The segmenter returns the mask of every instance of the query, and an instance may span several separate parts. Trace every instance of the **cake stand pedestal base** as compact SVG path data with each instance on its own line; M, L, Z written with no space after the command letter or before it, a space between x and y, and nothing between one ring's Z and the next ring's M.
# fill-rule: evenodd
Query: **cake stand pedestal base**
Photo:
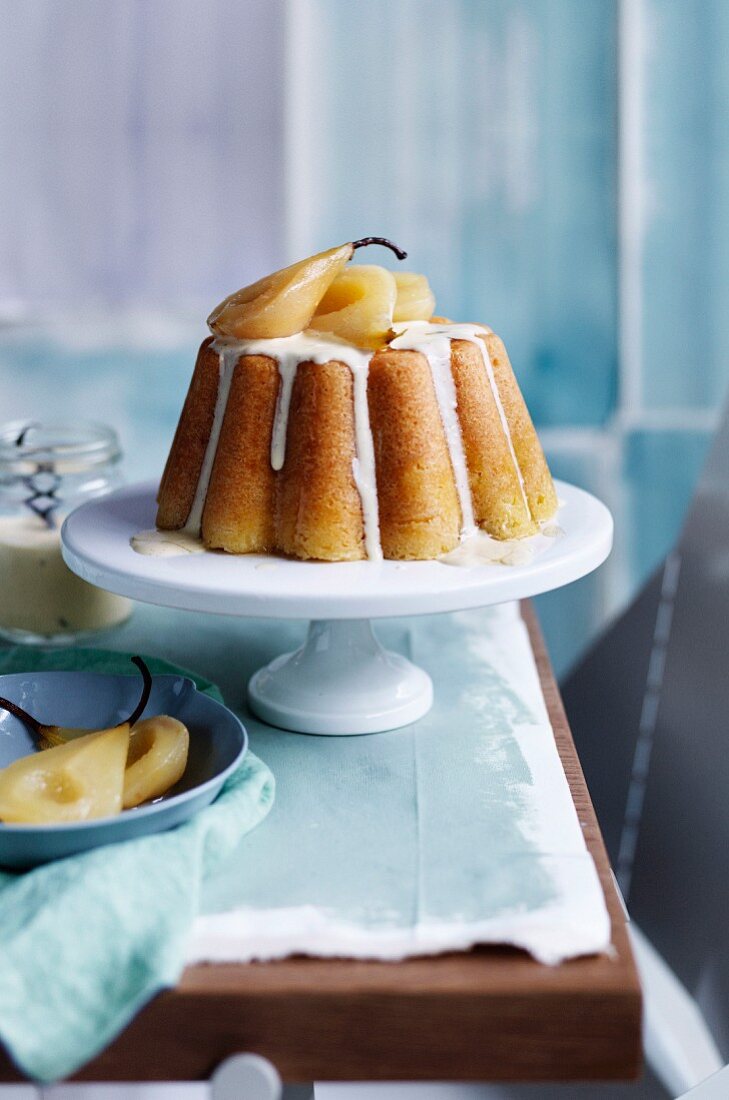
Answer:
M311 622L305 643L297 651L280 656L254 674L248 685L249 704L256 715L268 723L285 730L312 734L349 735L382 732L412 723L428 712L433 702L433 686L428 674L403 657L383 649L375 636L369 619L317 620Z

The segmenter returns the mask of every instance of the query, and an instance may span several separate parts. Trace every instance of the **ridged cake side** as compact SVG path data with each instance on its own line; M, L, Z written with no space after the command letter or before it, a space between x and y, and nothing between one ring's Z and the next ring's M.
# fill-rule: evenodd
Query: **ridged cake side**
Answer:
M202 514L201 533L206 546L234 553L267 552L276 550L278 546L275 521L276 477L270 463L270 444L279 384L278 371L274 360L260 355L240 357L235 367Z
M355 475L356 433L353 371L343 361L302 362L296 367L285 436L285 455L281 470L273 469L271 443L281 383L277 359L263 354L232 355L226 402L223 390L216 420L216 405L224 374L217 349L206 339L201 348L160 487L157 526L165 531L185 527L197 496L196 517L202 514L201 533L205 546L234 553L281 552L303 559L358 560L366 557L363 509ZM366 373L368 425L374 450L380 546L389 559L432 559L457 547L463 522L450 451L428 357L420 351L384 349L373 354ZM451 370L475 522L496 539L519 538L532 533L557 510L557 499L543 452L501 339L484 331L486 361L475 339L451 340ZM220 426L216 451L204 460L215 421ZM200 480L204 465L210 476L206 487Z
M370 420L375 448L381 543L384 556L391 559L430 559L455 548L459 541L461 514L447 444L427 357L416 351L382 351L375 354L370 365L368 388Z
M294 383L288 425L285 462L278 476L276 511L277 549L301 559L340 560L357 560L365 557L363 516L359 496L352 470L352 463L355 456L353 386L351 371L343 363L329 362L323 364L305 363L299 365Z
M204 341L199 350L191 381L161 481L158 496L157 527L163 530L174 530L183 528L188 519L195 495L213 423L219 382L219 357L210 337Z
M514 373L504 344L500 337L490 332L485 339L497 385L507 416L512 442L521 473L531 514L535 521L542 522L552 517L558 508L558 499L542 447Z
M493 537L500 539L518 538L534 533L538 527L531 515L509 442L484 364L483 354L479 347L468 341L454 340L451 351L451 362L457 397L462 436L466 455L475 520L480 527ZM514 418L514 403L499 385L502 408L510 429Z

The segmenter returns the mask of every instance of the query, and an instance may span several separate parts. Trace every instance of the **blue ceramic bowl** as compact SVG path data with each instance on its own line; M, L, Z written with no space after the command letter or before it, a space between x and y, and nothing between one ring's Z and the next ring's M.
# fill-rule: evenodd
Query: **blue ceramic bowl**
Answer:
M22 870L104 845L155 833L179 825L215 799L227 777L238 767L247 749L247 736L241 721L221 703L198 691L193 681L180 675L153 675L153 686L144 716L167 714L185 723L191 735L186 774L161 800L122 812L119 816L70 824L48 825L17 825L0 823L0 866ZM0 694L17 703L41 721L72 727L106 728L125 720L138 701L140 684L139 675L111 675L79 671L51 671L0 676ZM36 750L34 740L22 722L0 708L0 768Z

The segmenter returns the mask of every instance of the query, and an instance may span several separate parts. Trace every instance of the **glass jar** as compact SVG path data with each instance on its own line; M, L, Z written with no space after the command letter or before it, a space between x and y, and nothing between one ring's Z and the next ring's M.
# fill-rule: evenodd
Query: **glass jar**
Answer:
M68 643L88 638L123 622L130 614L131 602L89 584L70 571L61 557L60 528L67 513L84 501L107 492L119 485L121 450L116 432L106 426L90 422L58 422L18 421L0 425L0 635L10 641L31 644Z

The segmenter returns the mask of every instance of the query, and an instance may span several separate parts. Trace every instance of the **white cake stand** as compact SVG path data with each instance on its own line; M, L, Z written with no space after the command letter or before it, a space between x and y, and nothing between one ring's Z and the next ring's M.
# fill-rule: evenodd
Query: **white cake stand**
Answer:
M555 538L539 538L540 548L529 563L516 566L488 564L462 569L439 562L325 563L303 562L265 555L238 556L209 552L168 557L142 556L130 548L131 537L154 526L156 483L128 487L83 505L68 517L62 529L62 553L71 570L94 585L137 600L180 609L242 616L312 620L305 644L295 653L282 655L256 673L247 687L252 710L266 722L291 731L324 734L361 734L393 729L415 721L429 710L434 693L429 675L401 656L386 651L376 639L369 620L373 618L453 611L490 605L532 596L568 584L597 568L611 551L613 524L607 508L591 495L566 483L556 483L561 505L557 520L564 533Z

